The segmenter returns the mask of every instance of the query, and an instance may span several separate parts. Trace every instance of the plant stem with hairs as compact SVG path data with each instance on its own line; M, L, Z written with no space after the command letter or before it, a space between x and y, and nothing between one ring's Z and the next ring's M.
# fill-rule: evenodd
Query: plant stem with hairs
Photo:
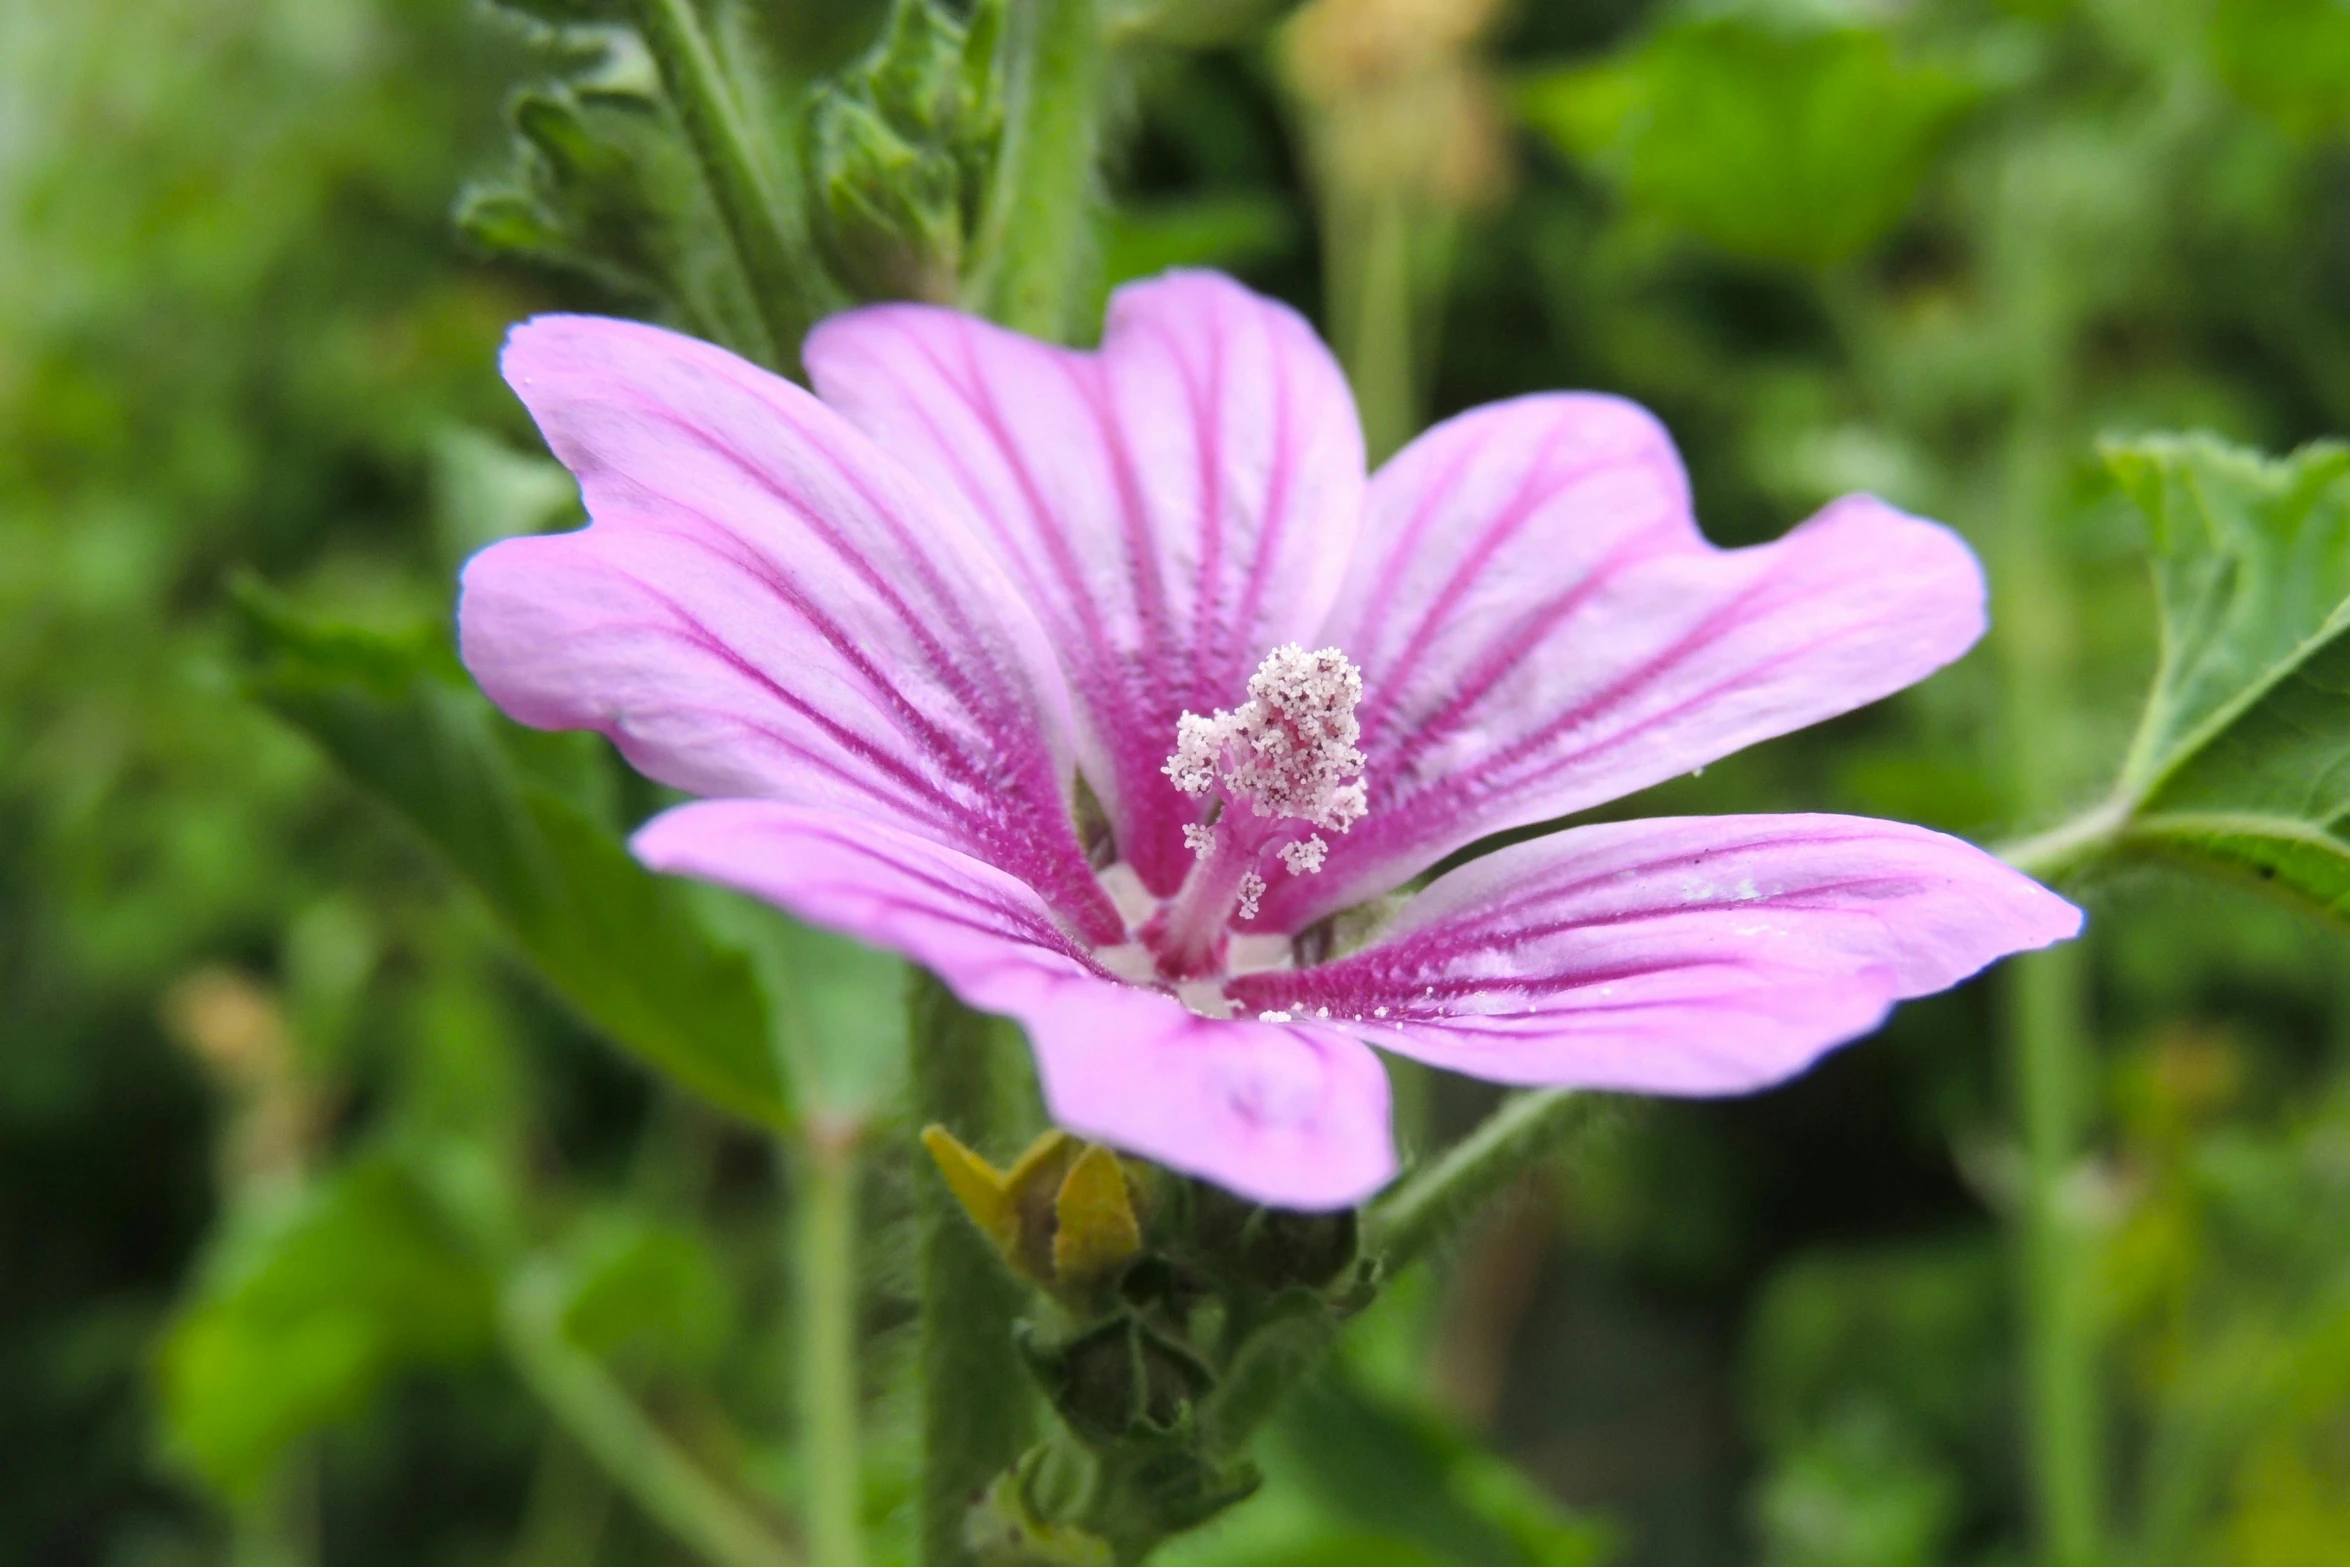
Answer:
M2044 1561L2051 1567L2086 1567L2101 1555L2104 1467L2099 1341L2093 1307L2095 1251L2080 1199L2088 1117L2090 1017L2081 946L2070 944L2020 957L2005 975L2002 1017L2025 1157L2019 1240L2027 1448ZM1994 245L1994 272L2008 332L2027 349L2006 446L1991 559L1998 596L1992 643L2000 663L2011 803L2020 820L2045 819L2065 806L2072 732L2070 602L2053 533L2062 509L2071 323L2030 199L2023 199Z
M806 1521L811 1567L860 1567L863 1562L857 1259L856 1236L857 1128L810 1127L796 1158L796 1254L799 1291L799 1392L802 1404L800 1435L807 1479Z
M1021 1287L963 1211L937 1170L922 1160L915 1174L919 1256L921 1408L923 1475L918 1511L918 1561L925 1567L961 1567L973 1559L964 1541L964 1524L972 1499L1018 1459L1034 1432L1034 1394L1027 1374L1013 1351L1014 1323L1025 1302ZM967 1009L932 976L918 972L912 985L910 1027L914 1105L918 1124L942 1123L968 1146L1000 1152L1013 1135L1009 1075L988 1020Z
M653 1522L713 1567L796 1567L797 1559L750 1510L683 1451L636 1404L593 1356L576 1346L562 1331L556 1276L527 1265L504 1287L500 1321L509 1357L522 1378L558 1422Z
M799 340L817 313L807 295L807 281L815 275L790 189L727 76L712 37L692 0L632 0L631 14L659 70L666 95L696 155L769 340L761 357L772 366L787 368L796 363Z
M965 281L966 304L999 323L1049 340L1066 341L1075 326L1072 310L1088 293L1078 285L1089 262L1106 50L1099 0L1008 0L1002 49L1003 139L977 238L976 261Z

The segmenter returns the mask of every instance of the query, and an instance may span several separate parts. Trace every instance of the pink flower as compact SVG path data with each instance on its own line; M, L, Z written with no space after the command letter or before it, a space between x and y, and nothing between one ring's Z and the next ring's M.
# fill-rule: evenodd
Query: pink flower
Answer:
M492 698L526 725L600 730L649 776L706 798L659 816L634 841L646 864L727 884L927 965L969 1003L1026 1025L1053 1115L1066 1127L1262 1200L1310 1209L1361 1200L1394 1173L1382 1049L1495 1081L1701 1096L1772 1085L1878 1025L1891 1006L2078 930L2074 907L1966 843L1901 823L1821 815L1665 819L1570 828L1477 858L1388 908L1384 895L1479 838L1579 811L1901 689L1966 651L1985 626L1979 567L1955 535L1863 496L1842 500L1772 545L1721 552L1700 537L1673 445L1644 410L1605 395L1535 395L1471 411L1429 432L1367 481L1354 405L1330 355L1293 313L1213 274L1176 274L1118 292L1099 353L1060 350L936 307L874 306L825 322L805 347L818 397L697 340L618 320L542 317L514 331L504 372L583 489L592 527L495 544L467 566L460 615L464 659Z

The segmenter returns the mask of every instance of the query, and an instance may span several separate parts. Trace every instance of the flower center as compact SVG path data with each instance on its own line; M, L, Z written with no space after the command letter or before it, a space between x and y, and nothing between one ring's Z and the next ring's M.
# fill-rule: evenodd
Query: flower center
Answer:
M1366 813L1366 796L1356 708L1363 690L1359 671L1336 647L1310 652L1292 643L1270 652L1248 683L1249 699L1238 708L1204 717L1187 711L1178 719L1176 747L1162 770L1181 792L1206 804L1202 819L1184 830L1196 862L1180 890L1140 933L1164 977L1180 981L1215 971L1232 919L1254 919L1272 872L1304 876L1320 871L1329 848L1318 830L1343 833Z

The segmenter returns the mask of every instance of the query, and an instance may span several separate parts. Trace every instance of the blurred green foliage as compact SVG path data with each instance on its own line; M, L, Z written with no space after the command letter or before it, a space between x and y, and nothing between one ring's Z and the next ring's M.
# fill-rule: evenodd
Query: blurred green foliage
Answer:
M894 962L636 872L615 845L660 799L597 746L515 732L451 677L445 627L455 564L489 538L564 523L574 502L493 376L503 326L542 307L645 312L750 349L764 332L641 48L539 26L606 9L556 0L495 14L462 0L0 0L0 1343L0 1562L655 1563L688 1558L546 1409L546 1368L619 1391L762 1517L807 1465L787 1443L785 1165L754 1127L834 1115L870 1125L860 1324L871 1346L866 1513L898 1561L911 1479L900 1022L863 1006ZM1675 6L1522 5L1488 64L1520 120L1512 194L1461 226L1432 380L1438 410L1549 386L1603 386L1650 402L1680 435L1715 539L1766 538L1836 492L1862 487L1969 529L2069 697L2039 756L2068 806L2155 768L2203 814L2259 810L2307 829L2289 858L2214 837L2191 844L2338 903L2339 748L2280 765L2245 726L2311 734L2339 704L2340 455L2302 444L2350 426L2350 13L2332 0L1931 0ZM1435 1270L1398 1282L1266 1443L1267 1493L1167 1555L1188 1567L1336 1563L1836 1567L2013 1562L2026 1530L2003 1225L2019 1185L1981 988L1906 1010L1881 1038L1756 1102L1630 1107ZM2093 898L2098 1152L2069 1194L2090 1221L2120 1451L2114 1560L2230 1567L2331 1567L2350 1533L2350 1002L2341 937L2280 905L2135 868ZM1100 250L1109 281L1180 262L1225 265L1312 310L1321 300L1306 191L1254 28L1273 6L1123 7L1136 38L1205 30L1229 47L1124 56ZM1982 657L1903 700L1669 784L1627 810L1867 810L1988 836L2055 825L2009 774L2011 705ZM790 81L838 71L877 39L880 5L734 7L732 25ZM2043 514L2055 608L2018 601L2008 520ZM543 896L547 868L643 901L624 931ZM1452 1083L1407 1093L1421 1147L1465 1125L1485 1100ZM2270 642L2255 667L2219 668L2197 640L2231 617ZM2141 765L2123 768L2167 613L2170 661ZM611 1044L672 1070L737 1118L660 1083ZM785 105L760 105L780 148L800 134Z

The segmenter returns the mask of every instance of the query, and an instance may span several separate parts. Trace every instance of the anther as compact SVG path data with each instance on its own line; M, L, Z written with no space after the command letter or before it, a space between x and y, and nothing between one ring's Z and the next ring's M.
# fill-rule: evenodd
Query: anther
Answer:
M1162 769L1179 790L1197 799L1211 795L1219 786L1235 804L1245 801L1258 818L1299 819L1321 829L1344 832L1365 813L1364 755L1357 747L1361 729L1354 713L1363 691L1360 671L1334 646L1309 653L1295 643L1270 652L1249 681L1249 700L1237 709L1203 717L1186 711L1178 720L1176 749ZM1293 874L1319 868L1317 853L1307 867L1291 861Z
M1231 920L1255 920L1268 889L1266 875L1274 858L1289 875L1316 875L1325 865L1330 847L1322 832L1344 833L1366 813L1366 795L1357 707L1363 691L1360 671L1336 648L1307 651L1292 643L1270 652L1248 682L1248 699L1235 710L1179 716L1174 752L1162 772L1183 794L1208 803L1202 819L1183 827L1184 843L1197 861L1176 895L1139 933L1166 978L1191 981L1220 966Z

